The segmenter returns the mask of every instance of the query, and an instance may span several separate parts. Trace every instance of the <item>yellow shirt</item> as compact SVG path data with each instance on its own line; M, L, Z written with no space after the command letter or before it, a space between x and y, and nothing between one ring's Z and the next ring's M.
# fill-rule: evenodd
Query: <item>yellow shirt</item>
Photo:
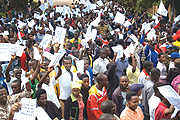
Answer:
M180 47L180 42L179 41L175 41L174 43L173 41L173 44L179 47Z
M73 38L69 41L72 43L74 42L75 38ZM78 43L81 43L81 39L78 38Z
M137 83L138 83L138 78L140 74L140 70L136 67L136 70L133 74L132 69L133 67L129 64L126 70L126 73L129 79L129 84L131 85Z

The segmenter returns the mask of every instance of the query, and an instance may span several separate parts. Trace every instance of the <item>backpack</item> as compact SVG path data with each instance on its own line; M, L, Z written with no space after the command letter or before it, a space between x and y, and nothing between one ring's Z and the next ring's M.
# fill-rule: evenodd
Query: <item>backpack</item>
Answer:
M180 75L176 76L178 77L175 77L171 83L172 86L174 90L178 93L178 86L180 82Z

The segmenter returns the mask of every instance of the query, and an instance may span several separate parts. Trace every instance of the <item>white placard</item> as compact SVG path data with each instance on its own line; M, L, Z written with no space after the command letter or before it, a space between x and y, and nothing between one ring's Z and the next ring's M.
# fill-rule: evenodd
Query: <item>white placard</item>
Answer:
M25 46L23 46L16 44L11 44L11 49L9 51L13 54L17 54L15 55L21 57L23 52L25 48Z
M84 39L81 40L81 45L85 48L89 48L89 46L87 42L89 42Z
M97 31L96 29L92 29L92 41L94 41L96 39Z
M45 50L47 48L49 43L50 43L52 39L52 35L48 34L44 34L46 35L44 36L42 42L41 40L40 46L44 48Z
M38 48L34 47L34 59L39 60L41 59L41 55L39 53Z
M156 39L155 36L156 36L154 28L153 27L147 35L147 39L152 39L152 38Z
M131 21L130 23L127 19L123 25L126 27L129 27L131 25Z
M51 12L50 14L50 18L54 17L54 12Z
M78 72L82 73L80 74L84 73L84 60L76 60L76 64Z
M21 110L18 112L16 112L13 119L20 120L35 120L35 115L36 101L35 99L23 98L22 98L20 102L22 105Z
M113 46L112 48L114 52L118 52L117 53L116 61L118 58L122 58L123 56L123 47L120 45L116 45L118 46Z
M42 107L37 107L35 110L35 116L36 116L38 120L52 120Z
M98 2L97 0L97 4L100 6L103 6L103 2L100 0Z
M59 63L60 59L64 56L64 53L54 53L54 57L53 58L49 64L48 67L52 67L52 66L56 67Z
M123 24L125 20L125 16L119 12L117 12L115 17L114 22L118 23Z
M136 43L135 46L132 42L124 51L124 53L126 57L130 57L130 54L133 54L136 47Z
M134 42L138 43L138 38L133 34L132 34L129 36Z
M50 60L52 60L54 56L54 55L49 52L45 52L44 51L43 56Z
M49 0L49 5L52 6L53 6L53 0Z
M40 19L40 15L36 13L34 15L35 20L36 19Z
M34 28L32 27L36 24L34 20L30 20L32 21L28 22L28 26L32 28Z
M180 15L179 15L175 18L174 19L175 23L176 22L180 20Z
M63 44L64 42L65 37L66 33L66 29L61 27L56 27L55 34L55 38L54 42L59 42L57 43Z
M43 4L42 3L39 7L42 12L46 11L45 10L45 5Z
M62 13L63 11L63 7L56 7L56 12L59 13L57 12Z
M161 0L157 13L161 14L159 15L167 16L168 12L165 7L162 1L163 0Z
M45 4L44 2L45 10L48 9L48 3L46 2Z
M91 10L96 9L96 4L90 4L89 6Z
M180 109L180 97L176 91L169 85L163 85L165 86L158 87L158 89L163 96L170 102L170 104L174 105L177 109Z
M9 51L11 48L11 44L9 43L0 43L0 54L1 58L0 56L0 61L10 61L11 57L11 52Z

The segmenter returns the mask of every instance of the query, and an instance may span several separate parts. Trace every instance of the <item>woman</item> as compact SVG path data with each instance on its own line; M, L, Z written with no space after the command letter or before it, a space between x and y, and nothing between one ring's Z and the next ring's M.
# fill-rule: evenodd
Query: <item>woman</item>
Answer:
M81 88L82 84L82 82L83 81L79 80L77 81L76 81L72 83L71 84L71 88L72 92L70 96L66 101L65 104L65 120L83 120L83 113L84 105L82 95L80 93Z

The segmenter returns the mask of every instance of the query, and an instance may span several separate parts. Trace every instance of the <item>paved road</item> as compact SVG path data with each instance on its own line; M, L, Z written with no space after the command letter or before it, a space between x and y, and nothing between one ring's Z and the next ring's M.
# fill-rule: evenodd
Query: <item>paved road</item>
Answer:
M56 5L63 5L65 4L72 5L70 4L74 1L72 0L53 0L53 4ZM41 3L45 2L43 1L45 0L41 0ZM39 0L37 0L37 1L38 1Z

